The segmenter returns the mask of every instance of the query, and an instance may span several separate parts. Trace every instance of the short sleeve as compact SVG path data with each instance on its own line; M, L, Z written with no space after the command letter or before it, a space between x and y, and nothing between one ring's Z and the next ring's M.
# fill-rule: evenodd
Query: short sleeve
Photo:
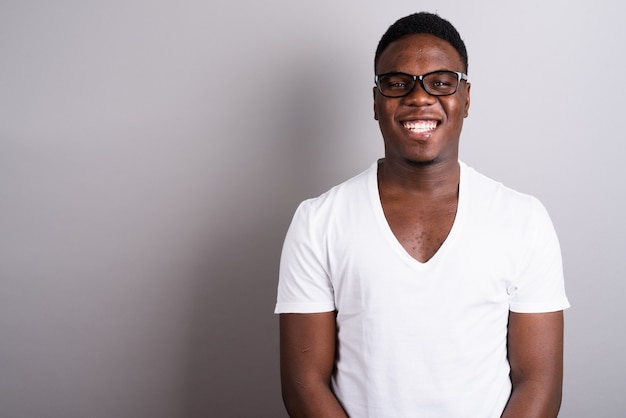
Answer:
M510 290L509 304L511 312L524 313L531 313L554 312L568 308L570 305L565 293L561 251L557 235L547 211L539 201L533 198L531 215L527 225L528 231L528 240L524 249L518 275L514 280Z
M328 254L325 242L323 224L316 220L313 201L309 200L301 203L296 211L289 228L284 242L280 261L279 280L275 313L305 313L326 312L335 311L334 293L327 266Z

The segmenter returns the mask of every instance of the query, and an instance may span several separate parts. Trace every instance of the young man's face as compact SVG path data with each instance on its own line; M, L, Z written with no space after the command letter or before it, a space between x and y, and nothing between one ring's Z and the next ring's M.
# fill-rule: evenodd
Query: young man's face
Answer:
M374 91L374 111L384 139L386 159L401 164L423 164L444 162L458 159L458 144L464 118L467 116L470 102L470 84L462 80L455 94L447 96L433 96L425 92L417 80L414 90L406 96L397 98L384 97L375 86ZM417 34L404 36L390 44L382 53L377 64L376 73L402 72L413 75L422 75L433 71L444 70L459 72L465 71L460 55L448 42L429 34Z

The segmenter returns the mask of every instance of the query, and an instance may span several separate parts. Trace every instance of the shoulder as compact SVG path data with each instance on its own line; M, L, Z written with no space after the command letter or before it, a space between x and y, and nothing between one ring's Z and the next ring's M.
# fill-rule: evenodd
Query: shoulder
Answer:
M465 190L473 205L481 206L483 210L489 208L500 212L512 214L520 214L524 213L529 215L538 211L545 211L545 209L539 200L533 195L516 190L479 172L473 168L461 162L462 172L462 178L466 183Z
M515 190L478 172L470 167L465 166L463 176L466 183L460 192L466 194L460 198L465 200L465 215L469 221L466 225L475 228L475 232L503 241L515 246L527 246L534 245L538 239L546 238L555 241L555 231L550 217L545 207L535 196Z
M372 185L376 175L376 164L373 164L367 169L355 176L335 186L319 196L312 198L303 201L298 208L297 213L317 218L323 217L342 212L349 212L351 208L363 204L370 199L370 193Z

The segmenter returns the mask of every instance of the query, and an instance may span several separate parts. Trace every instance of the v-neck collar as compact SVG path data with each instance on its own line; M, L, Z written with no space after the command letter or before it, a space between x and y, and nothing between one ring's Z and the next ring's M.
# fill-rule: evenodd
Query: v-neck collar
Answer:
M378 169L379 163L377 160L370 168L368 181L370 198L377 224L384 236L398 256L405 262L417 268L425 268L439 263L439 260L445 258L445 255L453 245L464 217L467 198L467 166L459 160L460 171L459 182L459 194L456 214L451 229L443 243L431 258L424 262L418 260L409 254L396 237L391 228L384 214L378 183Z

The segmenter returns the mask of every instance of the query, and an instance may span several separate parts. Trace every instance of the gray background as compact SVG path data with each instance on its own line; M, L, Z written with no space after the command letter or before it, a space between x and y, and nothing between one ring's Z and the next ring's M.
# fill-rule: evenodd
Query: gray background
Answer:
M278 370L277 319L273 314L278 260L283 237L297 203L367 168L382 152L382 141L372 114L373 52L380 35L395 19L418 10L437 11L456 25L469 47L472 105L462 139L462 159L487 175L540 198L549 209L562 242L568 293L573 306L566 314L566 366L563 417L617 417L626 414L623 311L625 258L624 133L624 8L617 0L488 2L444 1L243 1L145 0L71 1L0 0L0 415L6 418L59 417L282 417Z

